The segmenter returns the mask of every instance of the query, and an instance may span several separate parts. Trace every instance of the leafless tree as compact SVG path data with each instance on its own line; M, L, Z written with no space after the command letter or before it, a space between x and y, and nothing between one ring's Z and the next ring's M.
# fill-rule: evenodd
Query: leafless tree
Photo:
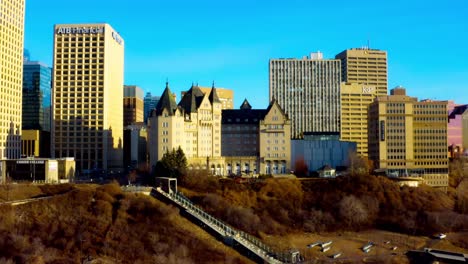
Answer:
M463 180L465 181L460 182L457 188L456 195L457 193L457 211L460 213L464 214L468 214L468 179Z
M358 228L363 224L367 223L368 217L368 211L364 205L359 199L352 195L346 196L340 201L339 208L339 212L342 219L348 226Z
M368 175L372 168L372 162L365 157L362 156L355 152L351 152L349 153L348 172L352 175Z
M466 160L462 158L458 158L451 161L449 165L449 183L451 187L457 188L461 182L465 179L468 179L468 173L465 169L466 165Z

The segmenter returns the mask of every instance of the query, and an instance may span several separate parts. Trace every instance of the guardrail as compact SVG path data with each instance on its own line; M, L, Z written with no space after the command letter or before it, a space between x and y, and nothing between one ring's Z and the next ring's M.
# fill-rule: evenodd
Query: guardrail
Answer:
M138 186L121 186L122 191L125 192L137 192L150 193L153 188L154 187Z
M49 196L34 198L24 199L20 200L16 200L0 202L0 206L1 205L9 204L13 206L17 205L24 204L32 202L36 202L37 201L49 199L58 195L51 195ZM59 195L61 194L57 194Z

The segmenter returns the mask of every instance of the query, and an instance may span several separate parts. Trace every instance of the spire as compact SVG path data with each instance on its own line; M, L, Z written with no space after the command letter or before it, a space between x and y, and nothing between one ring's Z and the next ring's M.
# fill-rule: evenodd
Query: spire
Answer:
M212 105L214 104L212 103L221 103L221 102L217 94L214 81L213 80L212 86L211 93L210 91L209 99Z
M202 91L198 86L193 86L192 84L192 87L184 94L179 102L178 106L184 109L185 113L193 113L197 112L198 109L202 102L205 95Z
M170 115L173 115L175 110L177 107L174 97L171 92L167 81L166 83L166 87L163 92L159 101L155 108L156 112L157 115L161 115L161 114L165 108L168 111Z
M251 106L247 99L245 99L242 104L240 108L242 110L249 110L253 108Z
M166 87L164 88L169 89L169 85L168 78L166 78Z

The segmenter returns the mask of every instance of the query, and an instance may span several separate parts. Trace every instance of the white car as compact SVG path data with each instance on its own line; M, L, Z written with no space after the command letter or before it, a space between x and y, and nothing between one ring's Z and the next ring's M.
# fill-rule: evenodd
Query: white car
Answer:
M446 234L441 233L436 236L436 237L440 239L442 239L446 238Z

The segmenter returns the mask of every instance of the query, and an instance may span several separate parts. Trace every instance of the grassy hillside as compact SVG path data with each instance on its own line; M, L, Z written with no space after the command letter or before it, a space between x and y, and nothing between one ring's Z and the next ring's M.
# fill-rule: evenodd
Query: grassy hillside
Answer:
M202 230L179 216L177 209L163 204L152 198L143 195L127 194L122 193L118 185L67 187L67 193L50 199L14 207L3 205L0 209L2 213L0 220L0 263L80 263L84 260L93 260L97 263L245 263L249 261L207 234ZM24 192L23 196L36 196L55 191L50 188L64 188L47 186L40 190L34 189ZM4 190L0 190L0 194L4 195Z
M308 250L305 245L316 240L336 240L336 250L346 249L345 255L358 259L362 256L359 246L368 240L374 240L378 243L389 240L401 250L399 258L404 251L417 247L437 246L443 249L459 251L468 250L468 181L463 182L446 193L424 186L418 188L400 187L386 178L370 176L357 176L325 180L270 179L242 184L229 180L221 180L197 172L180 180L183 192L207 211L235 227L259 237L275 248L282 250L298 248L310 259L326 259L327 255ZM97 263L244 263L249 261L202 230L179 216L177 209L146 196L122 193L118 185L101 186L87 185L0 186L0 199L5 200L30 198L54 194L62 194L49 199L14 207L1 205L0 232L0 263L79 263L86 259L93 260ZM451 232L443 243L436 243L427 236L440 232ZM379 252L391 253L385 244L378 248ZM339 247L340 243L347 246L351 243L354 247ZM384 234L379 230L393 231Z
M453 190L448 194L426 186L417 188L401 187L385 177L366 176L340 177L330 180L269 179L263 182L240 184L230 180L215 182L210 178L198 175L196 181L190 178L181 182L185 187L184 191L195 201L209 212L234 226L258 236L262 234L281 235L298 232L358 231L375 228L399 232L412 235L431 235L437 232L444 232L468 230L468 215L466 210L468 199L463 190ZM468 185L462 186L468 192Z

